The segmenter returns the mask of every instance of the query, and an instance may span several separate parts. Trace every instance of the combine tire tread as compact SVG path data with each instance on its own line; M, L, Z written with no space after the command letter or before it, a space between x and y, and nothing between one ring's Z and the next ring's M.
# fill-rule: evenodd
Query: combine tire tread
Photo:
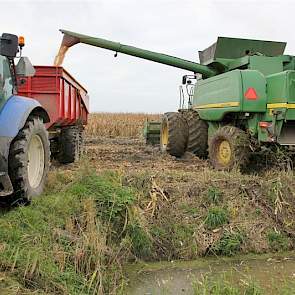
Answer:
M185 118L188 126L188 136L187 151L191 152L192 153L201 158L206 158L208 154L208 126L206 122L200 118L198 113L197 112L192 110L187 111L182 114Z
M177 112L169 112L164 114L162 121L162 125L161 130L163 127L163 125L167 124L166 125L168 129L168 142L166 146L163 145L162 140L161 141L161 150L168 153L169 154L176 157L180 157L185 153L187 144L188 135L187 130L188 132L187 124L185 120L181 114Z
M231 126L226 126L219 128L216 132L212 137L209 143L209 155L210 161L212 165L215 169L221 170L225 170L229 171L235 167L238 168L244 168L248 162L250 153L250 144L249 137L246 132L237 127ZM225 140L228 142L230 146L232 155L230 161L227 165L223 165L218 159L218 150L220 143Z

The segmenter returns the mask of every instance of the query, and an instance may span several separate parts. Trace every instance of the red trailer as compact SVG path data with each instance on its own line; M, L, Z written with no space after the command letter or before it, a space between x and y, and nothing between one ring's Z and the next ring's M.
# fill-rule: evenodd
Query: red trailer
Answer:
M49 134L51 145L51 154L62 163L68 163L73 162L78 159L82 151L83 139L83 133L84 127L87 123L89 111L89 98L86 89L62 67L52 66L34 66L36 72L34 76L21 78L18 89L18 94L38 100L48 113L50 118L50 122L46 124Z

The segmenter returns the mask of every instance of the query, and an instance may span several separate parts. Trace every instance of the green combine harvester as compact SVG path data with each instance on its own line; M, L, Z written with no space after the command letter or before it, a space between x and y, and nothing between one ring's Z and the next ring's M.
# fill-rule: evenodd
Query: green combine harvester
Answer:
M181 106L177 112L164 113L161 124L160 139L161 150L179 158L187 151L191 152L201 158L209 157L210 161L215 168L227 170L246 164L252 151L264 145L283 145L290 146L295 145L295 56L283 55L286 43L280 42L219 37L216 43L199 53L200 64L195 62L118 43L99 38L92 37L68 31L61 30L64 36L58 59L61 61L66 50L77 43L83 43L103 48L183 69L193 72L193 75L183 76L183 84L192 84L193 77L196 81L193 92L186 107Z

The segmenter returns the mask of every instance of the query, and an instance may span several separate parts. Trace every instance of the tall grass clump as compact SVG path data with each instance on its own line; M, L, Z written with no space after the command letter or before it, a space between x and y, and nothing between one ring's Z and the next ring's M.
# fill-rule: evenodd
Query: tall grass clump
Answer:
M236 254L240 251L243 241L244 243L245 238L243 234L239 232L225 232L221 238L216 243L212 248L211 251L215 254L217 255L232 256Z
M287 251L289 248L290 247L289 242L286 236L279 232L272 230L267 233L267 237L270 248L274 251Z
M214 208L210 208L207 215L205 219L205 224L208 229L214 229L228 223L229 219L227 211L225 209L218 207L212 207Z

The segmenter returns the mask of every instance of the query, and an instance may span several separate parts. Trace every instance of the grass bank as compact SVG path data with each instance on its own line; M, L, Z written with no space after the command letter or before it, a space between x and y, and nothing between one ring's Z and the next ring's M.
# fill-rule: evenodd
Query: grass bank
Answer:
M211 170L205 167L196 172L166 171L152 173L147 170L134 172L104 172L100 174L87 167L74 171L56 171L51 173L45 195L33 201L31 205L3 211L0 217L0 274L6 279L0 280L0 287L8 294L30 294L35 291L41 294L123 294L126 283L122 266L127 262L140 260L147 261L172 260L177 259L187 260L208 255L225 255L230 256L240 253L260 253L290 250L294 248L295 225L293 221L295 206L293 194L295 182L292 172L267 172L263 176L251 175L243 175L238 172L226 173Z
M6 280L0 280L0 287L8 294L12 294L16 290L22 294L33 292L52 294L118 294L123 287L121 268L121 262L130 250L128 238L133 230L126 221L132 207L134 195L131 189L122 187L118 181L117 177L111 174L100 176L95 175L92 171L83 171L83 173L56 173L51 176L47 194L41 198L34 200L30 206L20 207L2 213L0 220L0 268L2 275L6 273ZM17 281L17 285L13 283Z

